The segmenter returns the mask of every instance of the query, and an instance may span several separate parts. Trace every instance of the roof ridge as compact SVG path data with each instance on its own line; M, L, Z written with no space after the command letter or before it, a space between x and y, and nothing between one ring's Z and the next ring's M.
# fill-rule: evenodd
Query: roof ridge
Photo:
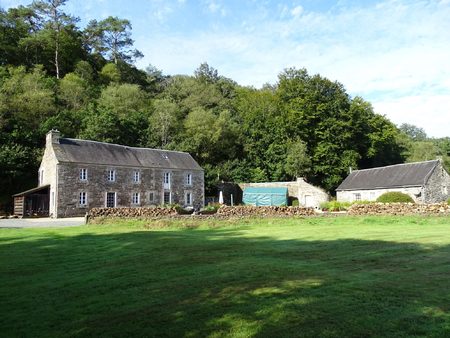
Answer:
M399 166L410 165L426 163L433 162L439 162L439 160L429 160L425 161L421 161L408 163L402 163L390 165L378 167L361 169L357 169L352 171L352 173L354 172L365 171L382 169L387 168Z
M173 150L169 150L156 148L142 147L137 147L124 145L113 143L97 141L93 140L89 140L72 138L60 138L62 139L74 141L88 142L102 144L117 146L127 148L136 149L153 150L161 152L170 152L175 153L190 154L186 152Z

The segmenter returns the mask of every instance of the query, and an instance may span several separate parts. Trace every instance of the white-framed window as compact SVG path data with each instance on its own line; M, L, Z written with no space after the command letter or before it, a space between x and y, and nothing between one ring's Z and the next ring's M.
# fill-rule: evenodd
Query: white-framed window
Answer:
M116 207L117 196L115 192L108 192L106 193L105 202L105 206L108 208L112 208Z
M170 172L165 172L164 175L163 180L164 184L170 184Z
M82 181L86 181L88 176L87 175L87 168L81 168L79 171L79 179Z
M163 177L163 188L167 190L169 190L171 187L171 173L169 172L164 172Z
M116 171L114 170L108 170L107 173L107 180L110 182L115 182L116 180Z
M149 192L149 197L148 199L150 203L153 203L155 200L155 194L152 190L152 192Z
M79 195L79 205L80 207L84 207L87 206L87 192L80 192Z
M164 201L163 199L164 204L171 204L171 192L169 191L164 191Z
M361 194L359 193L355 193L353 194L354 198L354 201L361 201Z
M132 193L132 204L137 205L141 204L140 203L140 193L136 192Z
M138 171L134 171L133 174L133 183L140 183L140 172Z
M192 175L193 174L190 173L186 174L186 181L185 179L186 185L191 186L192 184Z
M448 189L446 185L442 185L442 194L444 195L448 195Z
M193 205L192 204L192 193L190 192L186 192L185 195L185 204L189 206Z

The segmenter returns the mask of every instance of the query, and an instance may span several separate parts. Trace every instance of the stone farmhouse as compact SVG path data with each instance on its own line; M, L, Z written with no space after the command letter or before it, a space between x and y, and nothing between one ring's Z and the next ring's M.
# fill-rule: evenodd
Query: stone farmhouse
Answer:
M349 175L336 190L338 201L356 201L361 200L374 201L382 194L393 191L400 192L410 195L416 203L435 203L447 200L450 196L450 177L442 164L441 160L433 160L422 162L401 164L362 170L356 170L350 173Z
M14 195L14 214L25 216L35 214L48 215L52 217L60 217L83 216L92 207L142 207L176 203L185 207L200 208L204 206L204 171L189 153L143 148L138 148L93 141L65 138L61 138L58 130L51 130L46 137L46 145L39 171L39 183L37 188Z

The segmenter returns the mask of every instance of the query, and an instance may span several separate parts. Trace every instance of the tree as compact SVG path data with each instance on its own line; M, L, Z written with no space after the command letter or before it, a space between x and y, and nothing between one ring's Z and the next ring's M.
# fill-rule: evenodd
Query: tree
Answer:
M158 99L153 102L154 110L150 118L150 122L149 139L154 141L154 143L160 147L164 148L171 142L174 137L174 133L179 127L179 121L178 117L179 113L179 110L176 104L172 102L167 99Z
M87 82L83 79L74 73L68 73L61 81L59 87L59 97L66 103L67 107L74 110L78 110L84 106L88 103L90 97L89 92L89 87Z
M130 21L125 19L120 19L116 17L109 16L109 17L99 22L95 20L90 21L84 32L85 40L88 47L93 52L101 54L107 57L117 65L119 60L126 62L133 62L134 60L143 56L141 52L132 48L134 42L131 38L131 31L132 27Z
M400 125L399 130L407 135L414 141L424 141L427 139L427 135L424 129L411 124L405 123L404 123Z
M33 1L32 8L34 9L41 20L42 24L49 30L49 37L54 47L54 62L56 73L56 78L60 79L60 59L61 39L61 35L65 26L72 25L78 20L63 12L61 8L66 4L67 0L41 0L39 1Z
M297 140L288 144L288 149L287 153L285 166L285 170L287 174L291 175L292 178L303 176L310 172L311 168L311 160L307 153L307 147L306 143L300 140Z

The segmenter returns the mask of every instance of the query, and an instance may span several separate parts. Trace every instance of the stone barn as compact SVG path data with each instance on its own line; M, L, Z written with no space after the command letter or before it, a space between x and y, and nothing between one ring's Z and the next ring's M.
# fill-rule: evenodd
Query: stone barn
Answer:
M61 138L59 131L53 130L46 135L46 146L38 174L38 187L25 192L14 195L15 209L16 214L21 216L46 215L57 217L83 216L92 207L130 207L153 206L175 203L185 207L200 208L204 206L204 171L188 153L155 149L130 147L126 146L86 140Z
M374 201L381 195L387 192L402 192L412 197L415 202L422 203L433 203L445 201L449 198L450 184L450 177L440 160L432 160L423 162L400 164L368 169L358 170L352 171L336 190L338 201L357 201L361 200Z
M297 178L297 180L290 182L275 182L253 183L243 183L239 184L239 185L243 191L248 187L264 187L275 188L284 187L288 189L288 195L290 199L297 198L300 206L319 208L321 203L329 200L329 196L326 191L318 187L312 185L308 183L302 178Z

